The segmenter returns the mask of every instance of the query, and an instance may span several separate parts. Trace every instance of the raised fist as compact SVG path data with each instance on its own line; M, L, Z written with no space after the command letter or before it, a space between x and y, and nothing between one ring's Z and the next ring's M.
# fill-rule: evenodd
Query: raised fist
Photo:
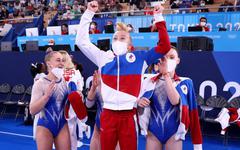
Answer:
M94 12L95 14L98 10L98 2L96 1L92 1L88 3L87 9Z
M159 5L154 6L154 12L153 10L154 14L162 14L162 13L164 9L164 8L159 2Z

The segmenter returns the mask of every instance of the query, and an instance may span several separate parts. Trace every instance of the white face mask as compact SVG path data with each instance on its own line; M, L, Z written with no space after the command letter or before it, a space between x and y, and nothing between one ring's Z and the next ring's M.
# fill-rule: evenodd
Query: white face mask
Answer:
M59 79L63 78L64 70L63 68L54 68L50 71Z
M200 22L201 27L202 26L205 26L206 24L206 22Z
M128 32L132 32L134 30L130 27L126 27L128 28Z
M175 70L177 65L176 60L172 59L167 59L167 71L170 72L171 72Z
M112 43L112 47L113 51L116 55L121 55L126 53L127 51L127 43L118 41L116 41Z
M95 29L95 25L91 24L93 25L90 25L91 30L92 29Z
M201 3L200 6L205 6L205 3Z

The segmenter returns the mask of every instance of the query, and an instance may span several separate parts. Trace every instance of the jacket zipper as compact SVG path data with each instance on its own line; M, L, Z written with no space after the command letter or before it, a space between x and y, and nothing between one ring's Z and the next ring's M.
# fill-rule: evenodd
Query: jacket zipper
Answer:
M120 67L119 60L119 56L117 56L117 68L118 66L117 73L117 91L119 91L119 81Z
M120 76L119 78L120 73L120 69L119 56L117 56L117 68L118 66L117 71L117 93L119 90L119 82L120 78L119 80ZM119 101L117 101L117 106L119 106Z

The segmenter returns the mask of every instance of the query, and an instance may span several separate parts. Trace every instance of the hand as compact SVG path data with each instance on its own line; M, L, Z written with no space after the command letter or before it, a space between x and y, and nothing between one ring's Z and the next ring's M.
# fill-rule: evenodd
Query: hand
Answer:
M99 75L98 71L95 71L93 75L92 86L92 87L96 89L100 84L100 73Z
M162 14L162 13L164 9L163 5L162 7L161 4L158 4L160 5L156 5L154 8L154 12L153 10L154 14Z
M149 106L150 102L150 100L146 99L148 98L143 97L141 98L138 100L137 99L138 106L142 107L146 107Z
M92 34L96 34L95 33L94 29L90 29L90 31L88 31Z
M44 95L49 98L53 93L53 92L55 88L55 81L52 81L47 88L46 87L45 94Z
M98 2L96 1L92 1L88 3L87 9L95 13L98 11Z
M167 61L165 57L164 57L160 59L160 63L158 63L159 68L160 72L160 73L165 74L168 72L167 69Z

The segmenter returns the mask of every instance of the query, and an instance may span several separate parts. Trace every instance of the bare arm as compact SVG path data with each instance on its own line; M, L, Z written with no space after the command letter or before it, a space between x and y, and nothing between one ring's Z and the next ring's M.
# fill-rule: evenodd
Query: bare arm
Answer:
M88 108L92 107L93 106L95 102L97 89L100 83L99 76L98 72L96 70L93 75L92 85L88 93L87 98L86 104Z
M45 95L42 96L42 97L34 102L30 103L30 111L31 115L34 115L41 111L44 107L45 106L49 99L50 98Z
M87 108L91 108L95 103L96 97L96 93L97 89L96 88L94 89L92 85L88 93L86 100L86 104Z
M30 112L33 116L34 115L41 111L44 107L48 101L54 90L55 82L52 82L45 91L43 95L43 92L42 94L38 86L38 83L36 86L36 83L33 87L32 91L32 95L30 105Z
M169 73L165 73L167 74L164 74L164 76L166 84L166 91L169 99L172 105L176 105L179 104L180 98L180 96L176 89L170 76Z

